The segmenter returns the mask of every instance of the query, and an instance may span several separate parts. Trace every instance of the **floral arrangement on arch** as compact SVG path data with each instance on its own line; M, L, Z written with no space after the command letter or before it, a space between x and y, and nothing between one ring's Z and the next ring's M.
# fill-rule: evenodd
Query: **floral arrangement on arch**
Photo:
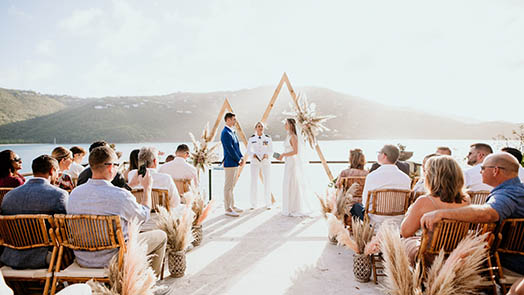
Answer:
M292 105L293 111L291 112L284 112L285 115L289 115L294 117L297 122L301 126L303 135L306 137L312 149L316 145L317 141L316 136L325 131L329 131L330 129L323 125L326 121L335 117L336 116L331 115L327 115L321 116L317 114L316 109L316 103L309 103L305 94L301 93L298 96L296 105Z
M218 160L218 155L213 151L217 148L218 144L216 144L210 148L208 146L209 142L207 141L209 130L209 124L206 124L201 137L199 141L196 140L193 134L189 131L189 135L191 139L194 146L194 152L190 153L190 157L193 163L193 166L197 168L198 175L201 169L205 173L206 168L210 166L214 161Z

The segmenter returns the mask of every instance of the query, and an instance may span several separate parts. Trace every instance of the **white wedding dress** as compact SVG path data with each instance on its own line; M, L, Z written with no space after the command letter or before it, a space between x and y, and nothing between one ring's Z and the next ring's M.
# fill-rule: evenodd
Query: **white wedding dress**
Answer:
M285 164L283 182L282 214L288 216L311 216L311 211L308 201L309 191L307 188L307 184L306 175L304 169L304 162L302 156L303 142L300 142L300 137L298 145L299 153L289 157L285 157ZM293 151L290 141L290 136L288 135L285 140L284 145L285 153Z

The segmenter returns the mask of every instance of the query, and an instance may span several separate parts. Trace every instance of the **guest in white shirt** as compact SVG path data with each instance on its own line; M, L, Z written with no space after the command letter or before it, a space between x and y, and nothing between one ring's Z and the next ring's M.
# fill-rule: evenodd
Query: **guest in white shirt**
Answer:
M351 214L360 218L363 219L364 215L364 207L367 201L369 191L380 189L402 189L409 190L411 185L411 179L395 165L400 153L399 149L393 145L385 145L378 153L377 159L380 167L368 174L366 180L363 190L362 199L362 204L356 203L351 210ZM402 220L403 216L388 217L369 214L371 223L377 225L386 220L393 220L399 224Z
M177 190L173 180L170 175L165 173L161 173L157 171L158 165L158 150L153 147L144 147L140 149L138 156L139 167L145 164L145 166L152 176L153 180L152 188L167 189L168 191L168 196L170 200L170 207L173 208L180 204L180 198ZM137 181L138 179L137 174L138 170L131 170L128 174L129 181L129 185L134 188L134 187L138 187Z
M189 148L186 144L182 144L177 147L174 160L164 164L159 168L159 172L164 173L170 175L174 179L191 179L194 185L198 187L197 171L195 167L186 162L190 154L189 152Z
M73 157L73 161L68 171L71 177L76 179L79 175L85 168L85 167L81 165L84 158L86 154L86 150L83 148L79 146L74 146L69 149L72 153Z
M467 164L473 167L466 170L464 173L465 186L467 190L472 191L490 191L494 188L482 182L481 169L481 165L485 157L494 152L488 144L482 143L475 143L470 146L470 150L467 156Z
M517 160L520 165L518 175L522 183L524 183L524 169L522 166L522 162L523 156L521 152L518 149L509 147L504 147L506 148L502 148L501 151L509 153L513 155Z

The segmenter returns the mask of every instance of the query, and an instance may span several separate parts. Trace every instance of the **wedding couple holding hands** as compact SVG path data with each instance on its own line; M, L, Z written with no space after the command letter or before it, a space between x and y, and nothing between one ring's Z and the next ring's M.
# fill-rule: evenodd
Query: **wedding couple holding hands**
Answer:
M270 186L271 156L285 161L284 175L283 180L282 213L287 216L308 216L310 212L307 197L305 170L304 143L301 132L293 118L287 118L285 124L287 134L284 144L284 154L273 153L272 139L264 133L264 123L258 122L255 126L255 134L248 139L247 155L250 159L251 171L251 187L250 194L251 208L256 208L257 200L257 186L260 172L262 172L264 184L264 197L267 210L271 209L272 205ZM225 172L224 197L225 214L236 218L243 210L235 206L233 192L240 166L246 165L246 158L241 154L239 141L233 126L237 123L235 114L227 112L224 118L225 126L221 134L221 139L224 155L223 163Z

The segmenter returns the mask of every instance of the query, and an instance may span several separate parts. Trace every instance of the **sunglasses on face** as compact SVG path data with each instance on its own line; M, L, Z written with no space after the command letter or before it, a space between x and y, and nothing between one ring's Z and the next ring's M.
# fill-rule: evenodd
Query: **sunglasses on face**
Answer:
M107 166L111 165L117 167L121 164L118 163L105 163L103 164Z
M22 162L22 159L18 157L12 160L15 162Z

